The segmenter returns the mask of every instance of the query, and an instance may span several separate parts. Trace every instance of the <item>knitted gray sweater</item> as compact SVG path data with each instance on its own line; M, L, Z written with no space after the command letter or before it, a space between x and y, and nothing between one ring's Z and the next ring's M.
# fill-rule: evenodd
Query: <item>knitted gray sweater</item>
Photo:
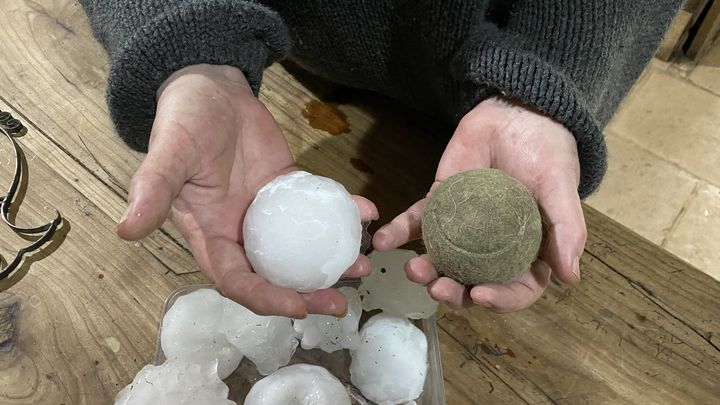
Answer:
M342 84L382 92L424 111L440 112L445 119L455 122L483 99L502 94L532 105L565 125L576 137L581 164L580 196L586 196L598 186L606 168L606 151L601 131L654 52L682 0L314 0L81 0L96 36L112 59L107 93L110 112L118 132L132 148L145 150L155 111L155 91L170 74L185 66L202 63L234 65L242 70L257 93L265 66L287 56L308 70Z

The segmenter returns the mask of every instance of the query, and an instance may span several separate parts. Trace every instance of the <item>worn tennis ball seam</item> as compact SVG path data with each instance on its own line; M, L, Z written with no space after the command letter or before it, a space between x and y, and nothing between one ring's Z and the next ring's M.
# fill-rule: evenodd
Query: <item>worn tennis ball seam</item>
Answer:
M452 244L459 252L465 253L470 256L481 258L489 258L496 257L501 254L507 252L511 249L520 243L517 239L513 244L507 244L504 249L498 250L485 254L480 253L476 252L472 252L465 249L458 245ZM525 230L527 229L527 225L530 219L531 215L525 215L521 230L515 234L520 238L525 234ZM439 236L449 243L454 243L444 234L439 232ZM433 211L429 214L432 215L435 222L438 222L436 212ZM516 215L517 218L520 218L520 215ZM513 211L517 213L517 209Z
M542 241L543 220L534 197L520 182L496 169L482 169L463 173L450 177L431 195L423 213L423 231L424 241L431 260L437 267L440 272L465 284L475 284L489 282L507 282L529 267L536 258ZM509 236L504 233L493 242L487 242L496 250L486 253L472 252L467 246L477 242L479 238L493 238L492 234L482 234L475 237L464 238L463 236L487 228L463 229L454 229L457 242L451 239L452 231L448 232L458 213L465 211L480 225L487 224L496 229L505 225L519 228ZM477 211L458 208L471 198L488 203L485 207L502 217L492 218ZM457 184L466 180L469 187L459 192L454 191ZM449 219L443 220L440 211L445 208L449 213ZM494 266L491 260L496 259L501 262L499 266ZM469 267L460 271L452 266ZM464 193L464 197L460 202L456 197ZM516 255L508 256L514 251ZM442 197L446 200L437 200Z

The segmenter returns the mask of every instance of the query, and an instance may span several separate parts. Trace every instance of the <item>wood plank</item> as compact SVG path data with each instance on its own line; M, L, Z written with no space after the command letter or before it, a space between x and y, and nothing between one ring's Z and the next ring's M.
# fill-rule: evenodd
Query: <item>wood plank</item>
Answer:
M477 354L477 359L516 392L525 402L634 404L639 403L712 403L720 393L716 377L720 372L720 352L681 321L663 311L613 269L588 254L582 259L583 282L575 288L554 285L549 288L541 300L528 310L513 314L496 315L478 308L460 311L449 311L440 321L441 327L462 343L463 347ZM499 403L498 399L490 395L479 395L477 403ZM712 309L719 310L717 301Z
M679 53L687 37L689 29L692 26L693 14L683 9L678 12L663 39L655 55L659 60L668 61Z
M700 21L696 32L689 45L686 53L688 57L694 60L699 60L707 51L711 46L713 42L717 37L720 30L720 1L716 0L712 0L712 4L710 4L706 14L704 16L702 21Z
M76 183L76 188L83 190L84 198L101 208L108 215L117 220L124 212L127 193L125 188L142 155L129 150L115 134L109 119L104 101L104 84L107 74L107 62L103 50L92 38L82 9L74 1L0 1L0 19L10 22L0 27L0 34L5 39L2 50L5 63L0 64L0 108L8 109L12 103L11 113L22 120L36 123L40 128L38 137L28 137L25 146L29 154L40 156L59 173ZM141 243L172 271L180 272L199 271L187 254L188 250L178 231L169 223Z
M0 353L0 404L90 404L109 403L121 386L126 384L144 363L150 360L154 349L158 322L163 301L171 291L181 285L199 282L203 279L198 273L180 276L167 272L164 266L147 250L136 244L123 242L114 234L114 220L86 198L72 180L64 179L42 159L36 159L28 153L28 182L17 217L20 224L37 224L47 222L56 207L62 213L64 220L55 243L30 257L18 274L0 283L0 290L8 289L20 298L20 308L17 313L17 340L14 350ZM13 236L6 227L0 227L3 256L7 257L29 242ZM0 180L4 183L11 178L14 167L5 159L12 156L7 140L1 148ZM32 126L22 144L37 135Z
M612 269L656 307L655 309L675 318L708 342L707 348L714 347L714 351L720 350L720 308L719 304L720 284L710 276L695 269L677 257L629 231L621 225L586 205L584 209L588 228L594 231L589 235L586 251Z
M264 102L284 132L291 150L299 166L315 173L341 180L350 192L363 195L375 202L380 211L382 221L388 221L425 195L434 179L435 170L446 141L452 133L449 129L431 118L405 108L383 97L330 84L297 70L290 65L286 68L276 64L266 71L260 99ZM336 136L312 128L301 113L306 103L318 99L324 101L342 101L339 108L346 114L351 133ZM360 159L372 172L362 172L353 166L350 159Z
M512 404L522 402L521 398L513 389L494 374L487 366L478 360L473 352L464 346L444 329L440 329L439 332L441 357L444 369L444 378L446 393L446 403L452 405L474 405L481 403L481 399L491 396L496 403Z

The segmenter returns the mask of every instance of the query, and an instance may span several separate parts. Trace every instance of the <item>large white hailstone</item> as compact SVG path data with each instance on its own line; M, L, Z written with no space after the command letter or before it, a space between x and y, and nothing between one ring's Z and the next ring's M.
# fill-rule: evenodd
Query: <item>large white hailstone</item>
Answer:
M296 171L276 178L261 189L247 211L243 226L244 246L247 256L255 271L273 284L303 292L308 292L330 287L338 281L340 277L357 259L360 248L362 232L359 211L351 196L341 184L331 179L300 171Z
M222 380L230 375L238 366L243 357L240 351L226 337L222 328L223 302L230 301L221 296L215 289L203 288L178 298L165 315L163 319L161 334L161 344L163 352L166 358L172 360L179 360L204 365L217 361L218 374Z
M351 381L365 397L379 404L400 404L417 399L422 392L427 372L427 340L423 332L406 319L380 313L368 320L360 330L360 344L357 350L351 352L352 361L350 367Z
M234 405L237 403L228 399L229 389L220 379L217 373L215 363L202 365L174 360L170 360L159 366L147 365L136 375L132 383L119 392L115 399L115 405Z
M301 363L285 367L255 383L246 397L244 405L351 405L350 397L342 383L323 367Z
M429 294L426 287L413 282L408 279L404 270L404 266L407 261L417 256L416 252L409 250L396 249L384 252L374 251L368 256L372 265L371 274L364 278L359 288L364 310L369 311L380 308L385 313L413 319L422 319L431 317L437 311L438 303Z
M343 349L348 349L353 350L357 348L359 341L358 327L362 310L362 306L359 294L355 288L347 287L342 287L337 290L342 293L346 298L348 302L348 311L345 317L341 318L325 315L309 315L306 319L294 321L294 330L299 333L302 339L301 343L302 349L308 349L319 348L324 351L330 353Z
M224 333L227 338L242 354L253 362L260 374L267 375L288 364L298 344L290 318L275 316L259 316L242 306L230 300L225 300L222 310Z

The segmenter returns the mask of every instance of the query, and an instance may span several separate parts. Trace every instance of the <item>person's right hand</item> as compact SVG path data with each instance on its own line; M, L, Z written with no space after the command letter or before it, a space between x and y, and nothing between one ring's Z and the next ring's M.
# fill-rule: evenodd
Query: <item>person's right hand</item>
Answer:
M253 94L242 72L231 66L195 65L180 70L167 79L157 93L157 111L150 138L148 154L130 183L127 212L117 227L117 234L125 240L139 240L162 225L169 214L188 242L201 270L214 282L221 293L261 315L280 315L302 319L307 313L319 313L338 316L345 312L347 305L344 296L335 290L329 289L303 294L273 285L252 271L243 249L242 225L246 210L261 187L278 175L295 170L293 160L281 131L266 108ZM355 196L363 222L378 218L377 209L370 201ZM360 256L345 275L358 276L370 273L370 264L366 257Z

